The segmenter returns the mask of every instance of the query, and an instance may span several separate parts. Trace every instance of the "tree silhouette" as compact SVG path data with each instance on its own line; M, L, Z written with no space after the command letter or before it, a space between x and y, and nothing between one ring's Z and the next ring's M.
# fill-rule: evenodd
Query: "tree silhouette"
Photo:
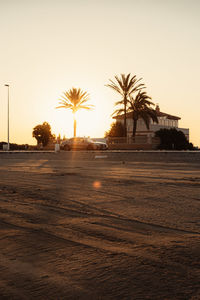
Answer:
M148 130L151 118L154 122L158 123L158 121L157 114L155 110L151 108L151 105L154 105L154 103L150 101L152 99L145 93L147 92L143 92L139 91L134 99L132 96L128 102L129 106L128 111L132 112L133 126L133 131L132 135L134 138L136 133L137 127L137 122L139 118L142 118Z
M119 110L118 109L115 113L120 111L124 113L124 122L125 134L123 135L127 136L126 116L127 112L127 105L129 97L134 93L144 88L144 84L138 82L143 78L137 79L135 74L133 77L129 77L131 76L130 72L128 75L122 74L121 73L121 77L115 76L116 83L115 81L110 80L109 79L110 83L106 85L106 86L111 88L121 95L123 99L115 103L116 107L118 105L123 105L123 109Z
M42 125L38 125L33 128L32 136L35 138L36 138L38 144L42 143L43 146L46 146L50 140L53 136L51 132L51 126L46 122L45 121Z
M111 127L109 131L105 132L105 137L123 137L124 135L125 130L124 129L124 125L120 122L115 122L111 124Z
M172 150L193 150L194 148L193 144L188 142L188 141L186 137L183 132L178 130L174 128L168 129L164 128L157 131L156 130L155 136L156 136L160 138L160 144L158 147L159 149Z
M59 104L62 104L59 106L55 108L62 108L71 109L73 114L74 120L74 137L76 137L76 126L77 128L76 119L76 112L81 109L85 109L88 110L92 109L93 105L86 105L86 103L89 99L89 95L87 92L83 92L79 87L79 89L75 88L71 88L67 93L67 91L63 93L65 95L61 97Z

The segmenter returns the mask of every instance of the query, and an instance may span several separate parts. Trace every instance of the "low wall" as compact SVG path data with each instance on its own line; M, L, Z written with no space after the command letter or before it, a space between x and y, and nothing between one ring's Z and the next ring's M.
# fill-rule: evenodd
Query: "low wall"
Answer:
M156 149L157 145L147 144L148 143L142 144L136 144L118 143L120 144L114 143L116 144L112 143L114 144L108 144L109 151L110 150L151 150Z

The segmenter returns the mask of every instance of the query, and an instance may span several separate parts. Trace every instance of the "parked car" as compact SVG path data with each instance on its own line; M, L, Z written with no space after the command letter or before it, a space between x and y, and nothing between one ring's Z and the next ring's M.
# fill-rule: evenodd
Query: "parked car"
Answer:
M98 146L92 140L88 138L77 137L75 138L71 138L62 142L61 145L61 149L63 149L67 151L72 150L94 150L98 149Z
M106 150L108 147L106 143L98 142L96 142L89 138L77 137L75 138L71 138L66 140L61 143L61 149L66 150L64 151L75 150Z
M108 148L108 147L107 143L103 142L99 142L95 141L95 143L98 147L99 150L107 150Z

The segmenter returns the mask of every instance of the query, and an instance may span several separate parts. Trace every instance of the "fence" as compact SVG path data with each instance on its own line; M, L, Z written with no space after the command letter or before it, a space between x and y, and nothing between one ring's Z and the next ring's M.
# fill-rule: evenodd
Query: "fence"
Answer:
M107 141L109 148L110 149L126 149L145 150L149 150L156 149L160 142L159 138L155 137L151 137L146 135L137 135L139 136L131 137L109 137L108 136Z

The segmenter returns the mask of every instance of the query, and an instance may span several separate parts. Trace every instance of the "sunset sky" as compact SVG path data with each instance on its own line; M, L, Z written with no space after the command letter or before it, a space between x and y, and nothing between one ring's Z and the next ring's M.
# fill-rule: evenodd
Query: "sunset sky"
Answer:
M77 136L103 137L105 131L109 129L112 120L111 115L114 110L114 102L120 99L116 93L105 86L115 75L122 73L135 75L142 78L147 88L147 92L154 102L159 104L161 111L181 117L180 127L190 128L190 141L196 145L200 146L200 123L199 119L200 105L200 0L63 0L0 0L0 141L7 141L7 89L3 84L10 84L10 142L36 144L36 140L32 138L32 131L33 127L46 121L50 123L53 133L71 137L73 133L73 121L71 112L63 109L55 109L63 92L73 87L79 87L90 94L90 103L96 105L93 111L80 113L77 122Z

